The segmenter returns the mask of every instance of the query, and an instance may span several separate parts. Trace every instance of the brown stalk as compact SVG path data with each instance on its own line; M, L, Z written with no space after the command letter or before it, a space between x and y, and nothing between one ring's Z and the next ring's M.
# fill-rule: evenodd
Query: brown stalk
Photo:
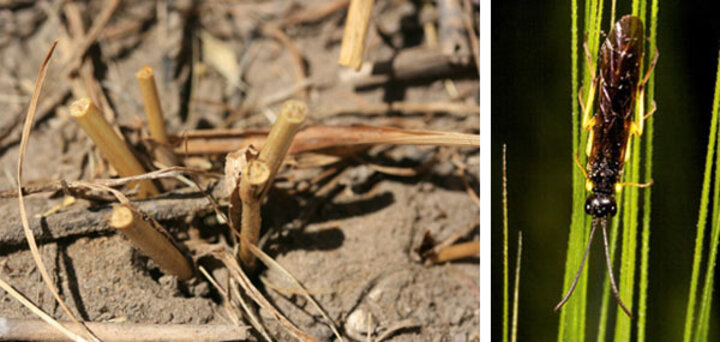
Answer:
M470 242L461 243L444 248L435 256L430 259L435 263L438 263L455 260L478 255L480 250L480 245L479 241L468 241Z
M219 285L215 279L207 271L204 267L199 266L199 270L212 285L216 288L223 298L223 304L230 319L234 323L238 326L241 326L241 322L240 318L241 314L237 305L233 305L233 298L230 292L233 288L232 283L228 292ZM268 335L263 326L260 324L258 319L251 309L250 310L242 296L239 294L235 297L247 315L252 326L256 330L264 337L266 341L271 342L272 340Z
M154 260L162 269L168 273L176 276L182 280L190 279L193 275L193 271L187 259L177 247L172 238L160 225L152 225L145 220L142 214L130 206L122 204L114 206L113 211L109 219L109 225L123 233L131 242L145 254Z
M242 203L241 234L244 238L240 251L240 257L243 264L250 269L254 268L255 257L248 249L246 241L251 244L257 244L261 226L261 217L260 210L262 202L277 172L284 160L295 136L306 116L307 108L303 102L295 101L286 101L268 136L265 143L256 160L250 161L246 164L242 174L239 191L239 196ZM233 225L237 227L237 215L230 214ZM235 203L231 207L238 207Z
M144 169L127 146L116 133L98 109L89 98L83 98L76 101L71 105L70 110L71 115L76 119L82 128L122 177L126 177L138 175L146 173ZM148 196L156 195L160 192L151 181L143 181L138 183L140 186L139 198L144 198Z
M479 227L479 223L480 219L478 217L474 222L457 231L452 234L447 238L433 247L433 248L426 252L423 256L428 258L432 260L434 258L443 250L453 245L456 241L465 236L469 234L475 227Z
M21 190L23 186L23 165L25 153L32 128L42 87L44 83L50 59L58 42L54 40L39 70L34 89L31 98L22 132L18 156L17 175L18 186ZM24 234L31 251L31 253L44 282L64 311L74 322L80 324L79 320L75 316L61 297L47 270L41 258L33 232L31 231L24 202L24 196L22 190L18 194L20 216L23 227ZM88 334L94 339L95 337L91 331L85 327Z
M338 63L359 70L363 60L364 47L372 11L374 0L351 0L348 11L341 47Z
M250 243L256 244L259 238L261 223L261 215L260 210L262 202L262 190L266 185L270 179L270 170L265 162L259 160L249 161L242 174L242 179L240 183L240 188L239 195L242 202L241 231L241 235ZM246 243L241 243L240 258L243 264L250 268L254 268L255 259L253 254L249 250ZM236 219L234 215L230 217Z
M398 128L361 125L340 126L314 125L306 127L298 132L289 150L290 155L300 153L339 148L343 151L347 151L349 146L368 146L382 144L455 146L463 146L480 147L480 135L451 132L396 129ZM226 154L246 147L250 145L262 147L265 141L266 132L255 130L198 130L185 132L182 136L171 137L171 140L181 144L174 150L178 154L187 154L191 155L206 154Z
M261 189L263 197L275 177L279 168L282 164L289 150L294 138L302 124L307 114L307 107L304 102L290 100L284 103L280 113L272 127L258 156L258 160L264 162L270 170L270 176L264 189Z
M293 288L292 290L304 296L310 303L321 315L327 322L332 331L340 342L344 342L344 340L337 329L333 321L322 308L303 285L298 281L294 275L293 275L272 258L263 252L257 247L251 244L248 249L252 253L260 259L262 263L266 265L269 270L281 273ZM246 241L241 235L242 242Z
M158 143L155 152L156 159L166 166L173 166L178 164L174 154L167 146L169 142L165 127L164 117L155 82L153 69L149 66L146 66L136 73L136 78L138 81L142 96L151 137Z
M122 323L89 322L85 324L94 331L102 341L131 341L135 342L150 341L217 341L246 340L249 326L240 326L209 324L143 324L126 322ZM4 340L61 341L67 340L68 336L51 329L47 329L46 323L40 320L7 318L2 318L5 323L2 338ZM70 322L62 322L70 331L80 331L80 325Z
M217 255L229 270L231 275L245 291L249 297L263 309L267 311L271 316L285 328L287 332L300 341L314 342L319 340L311 335L301 330L294 324L290 321L267 300L259 290L255 287L237 262L236 258L226 251L220 251Z

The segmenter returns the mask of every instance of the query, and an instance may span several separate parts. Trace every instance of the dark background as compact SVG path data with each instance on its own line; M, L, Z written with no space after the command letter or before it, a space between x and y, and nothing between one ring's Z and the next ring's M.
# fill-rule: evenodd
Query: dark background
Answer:
M573 167L571 141L570 1L561 1L494 1L492 7L492 185L493 334L499 341L502 327L502 145L507 143L511 269L514 264L518 230L523 230L523 253L519 310L519 341L556 341L559 316L551 310L561 297L564 267L571 208L571 172ZM653 186L647 329L647 341L676 341L682 339L702 178L710 119L720 36L720 15L715 1L662 0L659 5L658 34L659 61L656 71L656 98ZM605 269L600 244L595 243L590 258L588 298L588 340L594 340ZM631 1L618 1L617 18L630 12ZM711 326L720 326L718 301L715 297ZM607 30L610 11L609 5L604 12L603 29ZM614 329L614 308L611 312L610 332ZM578 5L580 19L583 12L583 0ZM715 327L710 335L719 336ZM634 307L638 308L636 290Z

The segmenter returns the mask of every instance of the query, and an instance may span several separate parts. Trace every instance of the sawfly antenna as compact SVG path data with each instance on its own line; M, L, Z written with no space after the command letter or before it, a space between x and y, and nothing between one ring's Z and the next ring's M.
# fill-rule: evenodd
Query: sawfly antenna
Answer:
M612 288L613 294L617 302L622 309L627 315L631 320L633 317L631 312L625 305L620 297L615 281L612 269L612 263L610 259L609 252L607 234L606 230L607 222L607 218L601 218L602 231L603 235L604 246L605 256L610 283ZM595 226L595 218L593 221L593 226Z
M554 307L554 311L558 311L569 299L573 293L576 287L578 281L581 274L589 252L593 237L596 227L596 218L593 218L593 221L591 230L587 245L580 265L573 282L569 290L559 303Z

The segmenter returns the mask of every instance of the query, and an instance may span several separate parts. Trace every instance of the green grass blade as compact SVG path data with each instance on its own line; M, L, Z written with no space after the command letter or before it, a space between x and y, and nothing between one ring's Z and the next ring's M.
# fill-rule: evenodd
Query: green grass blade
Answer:
M563 287L563 294L568 290L577 271L583 253L590 221L586 217L583 207L585 196L584 177L573 161L572 165L573 179L573 206L566 259ZM582 57L583 63L583 99L587 98L594 73L587 64L584 49L578 52L578 45L577 2L571 1L572 41L571 49L572 93L572 108L573 158L579 157L581 165L585 160L585 154L579 152L586 143L588 132L580 130L580 115L576 101L578 90L578 63L577 59ZM562 309L559 322L558 341L573 341L584 340L586 308L587 276L587 271L581 275L573 297ZM594 0L585 0L585 21L583 35L588 37L587 42L592 60L595 60L599 38L598 29L602 11L602 1Z
M516 261L514 286L513 309L512 329L511 338L511 342L517 342L517 323L519 303L519 293L520 279L521 269L522 247L522 230L518 234L518 241Z
M698 319L696 329L696 341L707 341L709 331L710 319L710 312L712 297L712 291L715 267L717 255L718 239L720 236L720 226L718 220L718 215L720 215L720 186L717 185L720 183L720 171L717 169L720 164L720 153L716 153L715 166L715 177L713 187L713 206L711 232L711 240L709 246L710 255L706 266L705 279L700 304ZM720 53L718 59L718 67L713 104L713 118L718 116L718 106L720 103Z
M706 155L705 166L702 186L700 203L694 252L689 294L687 303L683 342L690 342L692 338L697 286L699 276L700 264L702 258L702 254L708 207L710 186L710 176L716 144L717 134L718 113L714 105L711 121L709 139ZM718 61L718 71L715 92L715 99L714 103L717 104L718 93L720 78L720 55Z
M620 271L619 290L621 298L630 311L633 307L634 280L636 261L637 230L638 202L638 189L635 187L626 187L623 204L624 208L622 213L623 229L622 250L620 264ZM625 182L638 183L639 167L639 160L640 144L638 138L632 138L631 155L624 178ZM618 305L617 307L614 338L615 342L625 341L629 341L631 336L631 321Z
M509 299L508 267L508 221L507 188L507 157L506 155L507 147L504 143L503 148L503 224L503 341L508 342L508 335L509 305L508 307Z
M579 90L578 81L578 29L577 0L572 0L571 3L571 92L571 111L572 133L572 149L573 157L579 154L578 149L580 142L579 106L576 99ZM577 246L577 232L573 227L577 226L578 217L573 209L571 220L571 224L566 255L567 255L563 285L563 293L568 288L571 281L568 270L574 265L571 261L570 257ZM578 184L582 184L582 175L573 162L571 163L573 184L573 208L577 206L581 196L577 190ZM558 337L559 342L566 340L565 336L569 329L569 313L568 309L563 309L560 314ZM586 5L586 14L589 11Z
M650 235L650 222L652 187L648 187L644 192L643 205L643 226L641 240L641 252L640 275L638 306L637 337L638 342L645 341L647 306L648 274L649 263ZM647 120L645 127L645 154L646 158L645 171L645 180L648 181L652 180L652 174L654 127L654 116L650 116ZM648 54L648 63L651 63L657 52L656 44L658 13L658 0L653 0L651 6L650 32ZM654 94L655 76L652 72L646 88L647 99L645 108L650 108L654 103Z
M640 5L640 1L638 0L633 0L631 12L633 16L639 16Z

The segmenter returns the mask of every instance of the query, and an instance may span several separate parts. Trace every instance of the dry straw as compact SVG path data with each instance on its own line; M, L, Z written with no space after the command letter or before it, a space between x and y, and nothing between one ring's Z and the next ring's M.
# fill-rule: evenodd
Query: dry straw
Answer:
M356 70L359 70L363 60L364 47L372 11L374 0L351 0L348 11L338 63L342 65L350 66Z
M82 128L100 150L110 163L117 171L120 176L127 177L144 174L145 170L127 146L115 132L99 110L92 102L89 98L83 98L76 101L71 105L70 110L71 115L75 118ZM158 190L151 181L142 181L138 183L140 186L139 199L158 194Z
M270 169L263 161L255 160L248 163L242 175L242 179L240 185L240 197L242 202L241 235L248 241L253 243L258 242L261 224L261 216L260 212L262 201L262 190L268 182L270 178ZM254 267L254 256L246 247L243 242L240 252L240 258L245 266Z
M131 341L135 342L156 341L220 341L245 340L248 335L249 326L235 326L223 324L148 324L124 322L120 323L96 322L89 322L85 324L95 332L102 341ZM45 322L38 320L6 318L0 318L0 326L4 327L3 333L1 337L2 340L63 341L70 337L75 341L83 341L76 335L64 334L48 328ZM61 323L75 331L80 331L81 327L77 323L67 322Z
M261 224L260 208L263 200L277 172L284 160L295 136L307 115L307 107L303 102L295 101L287 101L282 107L281 112L273 126L256 160L249 162L245 167L240 185L240 197L242 204L241 234L249 243L254 244L258 241ZM255 257L248 249L244 241L241 245L240 255L243 265L253 268Z
M109 219L109 225L123 233L131 242L145 254L154 260L162 269L168 273L176 276L183 281L191 278L193 274L192 268L187 260L174 243L171 236L160 227L153 226L144 219L142 214L127 205L116 205Z
M168 147L169 142L165 127L164 117L159 98L154 77L153 68L146 66L136 73L136 78L138 81L142 96L151 137L158 143L155 151L156 157L160 163L166 166L173 166L178 164L174 154Z
M455 245L449 246L439 251L437 255L432 258L434 263L439 263L454 260L475 256L479 254L480 249L480 245L479 241L470 241L468 242L460 243Z

